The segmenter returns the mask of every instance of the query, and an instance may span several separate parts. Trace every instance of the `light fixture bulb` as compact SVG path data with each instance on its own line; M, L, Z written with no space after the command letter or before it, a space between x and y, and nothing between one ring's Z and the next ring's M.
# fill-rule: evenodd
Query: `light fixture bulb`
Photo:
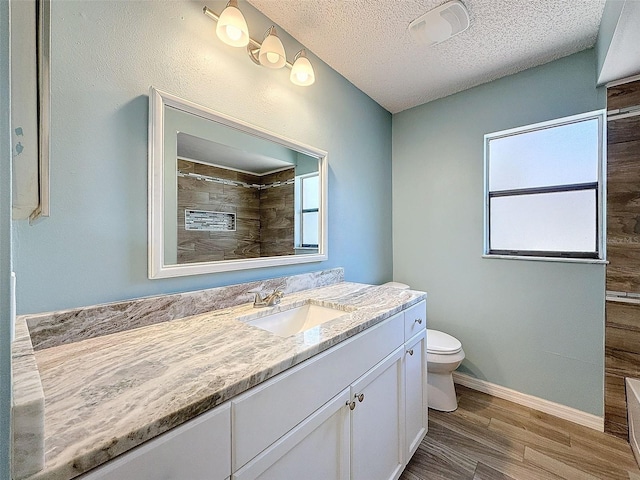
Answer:
M236 47L244 47L248 45L249 41L249 36L248 29L245 18L238 8L237 0L230 0L227 5L218 18L216 29L216 33L219 39L228 45Z
M277 54L272 52L267 52L266 55L267 61L271 64L275 64L279 61L281 57Z
M306 56L307 55L304 49L297 53L291 70L290 79L295 85L304 86L312 85L315 81L315 76L313 68L310 62Z
M226 28L226 36L232 39L234 42L239 40L242 36L242 31L238 28L235 26L231 25L227 25Z
M284 67L286 63L286 56L284 47L277 34L275 27L273 25L267 32L259 51L258 57L260 64L268 68L278 69Z

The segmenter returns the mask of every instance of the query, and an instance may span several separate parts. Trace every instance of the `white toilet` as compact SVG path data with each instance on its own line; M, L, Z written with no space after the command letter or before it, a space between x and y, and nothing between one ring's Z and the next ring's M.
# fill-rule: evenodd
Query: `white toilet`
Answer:
M435 330L427 329L427 356L428 404L429 408L445 412L450 412L457 409L457 400L452 375L453 371L458 368L465 356L461 342L451 335ZM382 285L402 289L409 289L408 285L397 282L389 282Z
M465 356L461 343L454 337L443 332L427 329L427 358L428 406L433 409L446 412L457 410L457 400L452 376L452 372L460 365Z

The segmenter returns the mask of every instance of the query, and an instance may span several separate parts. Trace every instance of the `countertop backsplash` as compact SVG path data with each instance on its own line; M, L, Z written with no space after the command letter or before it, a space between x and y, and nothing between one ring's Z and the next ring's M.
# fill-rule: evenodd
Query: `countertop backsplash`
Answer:
M287 294L309 289L330 285L344 281L344 268L333 269L259 281L189 292L148 297L119 302L25 316L34 350L43 349L159 323L235 306L253 301L254 297L253 291L269 293L277 288Z

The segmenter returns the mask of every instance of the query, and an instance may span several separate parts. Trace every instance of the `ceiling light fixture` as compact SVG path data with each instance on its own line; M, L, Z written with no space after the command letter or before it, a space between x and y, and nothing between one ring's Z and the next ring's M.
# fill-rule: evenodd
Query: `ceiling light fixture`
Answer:
M216 33L219 39L228 45L235 47L244 47L248 45L249 41L249 36L247 24L245 19L238 7L237 0L230 0L218 19L216 29Z
M290 76L291 83L301 86L307 86L313 84L315 80L314 72L311 64L306 56L306 52L303 48L295 57Z
M464 31L468 28L470 23L468 13L463 3L458 0L453 0L438 7L417 18L409 24L409 30L414 39L420 43L429 46L434 46Z
M286 54L282 43L277 34L275 26L271 26L266 33L262 44L259 50L258 55L259 63L267 68L278 69L284 67L286 60Z
M285 66L291 70L290 81L298 86L309 86L315 82L315 74L312 66L306 55L305 49L300 50L294 58L294 64L287 62L284 46L277 34L275 26L271 26L265 34L262 44L254 40L250 37L245 19L238 7L237 0L230 0L222 13L218 15L207 7L203 6L203 13L217 22L216 33L219 39L228 45L236 47L246 47L251 60L258 65L273 69L279 69Z

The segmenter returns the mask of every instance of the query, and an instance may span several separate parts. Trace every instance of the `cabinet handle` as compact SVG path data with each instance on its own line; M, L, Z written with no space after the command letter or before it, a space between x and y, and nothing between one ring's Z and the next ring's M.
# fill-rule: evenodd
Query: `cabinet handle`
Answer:
M348 407L349 405L350 410L354 410L356 406L356 402L354 401L350 401L352 402L347 401L346 404Z
M363 402L364 398L364 393L359 393L361 394L355 394L354 397L355 399L356 397L359 402Z
M417 318L416 320L415 318L415 323L418 323L420 325L422 324L422 320L421 318Z
M414 352L414 350L413 349L409 349L408 351L407 349L407 353L412 356Z

